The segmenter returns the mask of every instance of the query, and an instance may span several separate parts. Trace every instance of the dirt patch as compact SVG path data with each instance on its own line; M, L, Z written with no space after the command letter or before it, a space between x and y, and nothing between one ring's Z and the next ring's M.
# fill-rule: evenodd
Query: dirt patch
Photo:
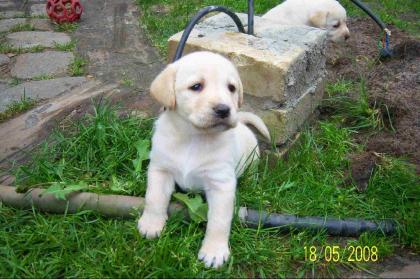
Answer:
M372 152L362 152L364 153L352 154L350 157L350 170L351 172L346 182L354 182L358 191L360 192L364 192L368 185L369 180L375 170L376 166L379 161L380 157L376 153Z
M389 25L392 35L390 43L394 53L393 58L382 61L378 60L379 54L378 41L382 35L380 29L372 20L365 18L350 19L348 24L351 33L351 37L346 44L331 44L327 60L329 71L329 80L344 79L358 80L362 77L366 79L369 102L380 109L390 126L375 135L358 135L358 141L366 143L367 151L390 154L399 157L404 157L416 165L417 172L420 173L420 86L420 41L413 38L405 32Z

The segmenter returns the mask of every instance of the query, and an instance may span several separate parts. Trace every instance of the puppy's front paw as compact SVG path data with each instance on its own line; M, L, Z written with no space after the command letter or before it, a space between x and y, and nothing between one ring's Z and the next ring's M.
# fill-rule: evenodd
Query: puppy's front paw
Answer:
M223 264L229 257L230 253L229 248L227 243L218 242L214 241L208 241L203 244L199 252L198 257L199 259L203 261L206 267L212 267L217 268L223 265Z
M138 229L141 234L148 239L151 239L159 236L165 224L167 218L164 216L144 213L141 217L138 222Z

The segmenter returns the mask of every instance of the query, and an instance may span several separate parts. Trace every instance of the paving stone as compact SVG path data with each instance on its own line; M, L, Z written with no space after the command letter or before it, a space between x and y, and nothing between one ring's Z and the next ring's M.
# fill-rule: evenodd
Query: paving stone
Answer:
M0 76L2 76L8 73L9 71L9 65L10 59L7 55L1 54L0 55Z
M21 32L17 32L9 34L6 37L8 43L15 47L28 48L36 46L54 47L55 43L62 44L69 43L72 39L66 34L61 32L39 31L25 31Z
M14 87L7 89L0 94L0 112L4 111L11 102L20 100L24 93L26 97L34 99L47 99L66 93L75 88L84 84L88 80L84 77L65 77L49 80L32 81L23 83Z
M54 31L54 26L51 21L52 20L46 19L37 18L33 18L29 20L29 22L36 30L47 31Z
M29 79L37 77L44 75L50 75L56 77L66 75L68 67L73 60L74 56L72 52L52 51L46 51L39 53L28 53L17 56L14 64L11 68L11 76L21 79Z
M3 54L0 53L0 67L5 65L9 63L10 62L10 58L7 55Z
M24 18L15 18L11 19L4 19L0 20L0 32L6 32L13 28L15 26L20 24L24 24L26 23L26 19Z
M0 8L9 8L14 6L15 4L11 1L0 1Z
M25 13L21 11L16 11L10 10L8 11L0 11L0 18L17 18L24 17L25 15Z
M2 93L2 92L9 88L10 86L9 87L8 83L0 81L0 97Z
M33 4L30 9L30 15L33 16L47 16L46 8L46 4L45 3L43 4Z
M158 54L155 48L150 45L150 41L142 28L139 28L138 17L138 10L134 1L122 0L114 0L110 1L83 1L84 9L82 17L82 23L72 35L77 41L77 51L82 56L88 58L89 62L87 66L89 73L102 80L107 81L119 81L126 76L133 80L133 88L138 88L143 94L147 94L151 83L164 66L164 61Z

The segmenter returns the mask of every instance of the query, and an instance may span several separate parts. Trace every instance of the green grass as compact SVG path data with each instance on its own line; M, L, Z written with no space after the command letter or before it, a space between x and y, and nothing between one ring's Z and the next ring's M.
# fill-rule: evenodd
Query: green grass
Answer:
M78 28L79 24L76 22L71 22L73 23L64 22L66 23L57 24L57 22L54 26L55 31L60 32L73 32Z
M128 75L124 72L122 76L122 78L120 82L121 84L125 86L130 87L134 86L134 80L127 76Z
M13 33L11 32L29 31L34 31L35 29L33 25L25 23L26 24L18 24L12 27L9 31L9 32Z
M336 276L348 269L370 269L368 264L347 262L348 250L343 250L348 245L378 246L380 260L392 254L396 246L409 248L419 252L420 234L418 227L420 186L412 166L400 160L384 156L370 180L366 191L360 194L352 184L344 184L349 164L348 153L362 150L363 146L358 145L351 139L355 129L337 124L334 119L319 122L316 128L306 128L300 139L290 152L287 161L282 160L269 165L265 157L260 161L257 172L248 171L239 181L237 205L283 213L314 216L357 217L373 220L393 218L400 224L397 235L386 237L380 234L364 234L358 238L331 238L321 232L317 233L306 231L280 234L273 229L257 229L245 228L235 219L231 239L232 257L222 269L217 271L205 269L196 256L205 230L203 225L186 222L177 217L171 217L161 237L157 240L150 241L142 239L138 234L135 221L110 220L88 212L64 216L57 216L28 211L15 210L5 207L0 209L6 225L0 230L0 274L14 274L18 276L107 276L131 277L135 276L178 277L190 276L197 277L258 277L315 275ZM137 195L145 195L145 165L138 173L134 172L133 162L136 158L136 142L142 139L150 139L152 119L144 119L131 116L122 118L117 117L114 109L105 104L96 106L92 115L75 123L65 131L56 131L48 142L43 145L33 157L32 163L18 168L15 173L21 190L31 186L46 187L55 182L74 183L84 182L89 185L88 191ZM339 263L326 263L321 249L327 245L339 245L343 257ZM304 247L313 245L318 248L318 260L314 263L305 260Z
M39 45L28 48L18 48L14 47L9 44L0 42L0 53L13 53L18 54L27 53L42 52L42 51L47 48Z
M80 57L75 57L73 61L70 65L69 67L70 75L73 76L81 76L86 74L86 68L87 62L84 58Z
M247 1L223 0L218 1L214 0L186 1L188 0L176 1L155 0L143 1L137 0L137 3L142 11L141 22L152 42L159 50L162 55L167 55L167 39L172 35L184 29L187 23L200 8L211 5L219 5L227 7L237 12L247 12ZM259 14L263 13L267 10L276 5L279 1L277 0L268 0L266 1L255 1L255 12ZM167 7L168 12L162 15L155 12L152 9L158 5L163 5Z
M362 77L359 82L340 80L334 83L327 84L326 91L328 97L324 100L323 107L325 109L334 111L335 113L331 118L355 131L368 129L376 131L388 128L386 129L394 130L392 116L388 108L385 104L370 104L366 87L365 81Z
M39 45L27 48L22 48L14 47L9 44L4 42L0 42L0 53L12 53L16 54L29 53L41 52L49 48ZM53 48L53 49L61 51L72 51L74 50L76 46L76 42L72 40L68 43L62 44L58 44L56 43Z
M191 1L183 0L179 1L157 0L142 1L136 0L142 14L140 22L154 45L160 52L163 56L167 56L167 41L170 36L184 29L187 23L200 8L211 5L222 5L236 12L247 12L247 1L223 0L224 1L206 0L197 0ZM420 1L368 0L363 2L368 4L375 13L387 24L392 24L400 28L404 29L417 36L420 35ZM267 1L255 1L255 14L262 14L282 1L274 0ZM362 16L367 17L367 15L349 0L340 1L348 12L349 16ZM161 13L156 10L164 10Z
M15 77L11 79L8 83L8 84L12 86L16 86L22 83L23 82L19 79Z
M55 49L61 51L72 51L74 50L76 46L76 42L75 40L71 40L70 42L62 44L55 43L54 46Z
M44 183L61 182L73 184L83 181L90 185L90 190L105 193L117 193L135 195L144 194L144 168L138 173L134 172L134 168L132 160L136 160L136 141L143 138L150 138L152 120L146 120L135 117L121 119L117 117L115 110L106 105L95 106L93 114L88 116L80 122L76 122L67 128L69 132L55 131L51 139L44 144L34 156L33 163L27 166L21 166L17 171L17 184L21 186Z
M49 80L54 78L54 76L52 75L46 74L42 74L44 75L40 75L32 78L32 80Z
M9 104L3 112L0 112L0 123L1 123L15 116L32 108L37 104L37 101L33 99L29 98L24 94L23 95L19 101L14 101Z

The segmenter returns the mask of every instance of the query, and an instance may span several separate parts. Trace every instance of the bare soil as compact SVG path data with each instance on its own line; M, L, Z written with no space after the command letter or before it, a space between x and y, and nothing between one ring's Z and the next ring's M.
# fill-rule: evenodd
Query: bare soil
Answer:
M351 34L351 38L344 44L330 44L327 60L327 66L329 70L329 80L334 81L338 79L358 80L362 77L366 79L369 102L379 108L384 118L390 117L392 125L374 134L368 133L357 135L356 140L360 143L366 143L365 151L350 156L350 170L348 182L352 181L360 192L365 190L376 166L381 163L382 153L406 159L415 165L417 173L420 175L420 42L405 32L389 25L392 34L390 44L394 54L392 58L384 60L379 59L378 41L381 36L381 30L370 18L351 18L348 23ZM407 249L400 249L395 255L388 257L380 264L370 265L369 269L380 277L417 277L420 259L418 255ZM354 273L346 273L345 277L369 278L373 275L361 271ZM405 273L404 267L409 267L416 270L415 272Z
M333 81L340 78L358 80L363 76L366 80L369 102L381 110L382 115L386 120L391 119L389 127L375 134L362 134L357 137L357 141L366 144L366 155L359 154L353 157L353 179L364 181L366 174L365 165L374 166L376 157L371 154L378 153L383 153L407 159L416 166L416 171L420 174L420 149L419 145L420 139L420 42L405 32L389 25L391 33L390 46L394 53L392 58L380 61L379 55L378 41L382 35L379 27L369 18L354 18L349 21L349 28L351 32L351 37L346 44L331 44L327 60L329 71L329 79Z

